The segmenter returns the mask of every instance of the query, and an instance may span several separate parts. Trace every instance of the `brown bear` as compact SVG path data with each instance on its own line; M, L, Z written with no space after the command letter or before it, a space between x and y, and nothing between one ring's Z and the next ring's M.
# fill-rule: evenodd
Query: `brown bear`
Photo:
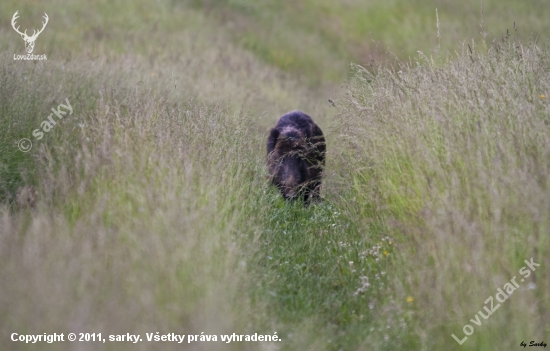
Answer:
M267 164L272 183L277 186L286 200L301 198L306 202L319 199L322 173L325 165L325 157L326 145L322 131L313 121L311 117L300 111L292 111L282 116L270 132L267 143Z

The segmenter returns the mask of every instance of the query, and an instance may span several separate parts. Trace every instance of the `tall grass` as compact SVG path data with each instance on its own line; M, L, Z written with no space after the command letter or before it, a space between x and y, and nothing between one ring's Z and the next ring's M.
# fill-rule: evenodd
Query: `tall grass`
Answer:
M417 50L428 51L439 43L434 35L436 26L435 13L437 8L442 26L440 31L442 50L454 52L456 42L479 36L480 32L486 33L487 43L499 38L515 21L521 30L519 34L524 40L530 37L544 37L550 28L547 19L550 14L543 0L518 1L496 0L466 0L459 2L448 0L417 0L413 2L405 0L350 0L342 1L320 0L301 0L288 2L273 0L256 1L250 0L172 0L179 3L188 3L216 18L220 24L228 30L234 42L246 48L270 64L303 77L311 86L324 85L334 82L339 83L348 75L348 62L353 61L365 66L386 56L389 51L404 61L417 54ZM478 25L483 21L484 27Z
M11 212L8 206L3 206L0 227L2 297L0 307L0 328L4 333L82 332L125 333L166 332L223 334L246 330L245 317L250 310L245 296L240 295L239 286L243 274L233 233L251 209L237 200L261 191L253 175L262 173L256 150L258 137L250 136L241 115L228 112L225 107L190 101L170 102L163 91L131 91L115 94L103 90L96 107L77 117L80 128L72 129L68 123L60 126L58 139L45 141L34 155L38 162L35 175L40 192L36 209ZM26 349L28 345L3 340L7 349ZM70 343L40 346L55 349L73 349ZM136 349L134 344L116 345L116 349ZM211 349L207 344L195 344L192 349ZM175 349L182 345L166 344L162 348ZM96 344L80 346L86 349L98 349ZM137 349L149 349L146 344Z
M46 11L51 20L46 29L37 41L35 53L46 53L49 60L42 63L47 71L53 66L62 69L65 64L74 68L80 63L80 70L93 69L88 80L97 76L95 85L106 86L115 82L109 77L119 71L126 72L125 83L132 86L139 85L142 89L152 85L164 85L174 98L189 99L195 97L201 101L224 101L234 110L242 110L254 116L254 122L264 127L271 124L284 111L300 108L324 119L331 107L327 100L330 86L312 90L303 85L300 78L268 65L249 51L231 42L231 33L203 11L167 1L150 2L141 0L130 5L122 1L96 1L88 5L79 1L68 3L58 0L48 0L38 7L32 3L7 1L0 4L0 11L10 18L17 9L21 15L21 26L31 28ZM24 43L11 26L9 21L0 24L2 61L8 63L17 63L16 67L27 67L30 72L33 63L13 62L13 54L24 52ZM56 71L57 76L51 82L58 90L63 87L64 72ZM91 98L96 97L98 88L84 95ZM101 76L99 69L111 70L111 73Z
M80 64L65 67L66 88L55 92L44 104L48 107L70 93L99 87L103 75L111 76L111 84L88 99L71 99L74 114L65 118L48 137L34 145L31 151L5 165L10 169L30 172L33 177L21 184L34 184L39 192L35 208L17 208L5 201L1 208L0 237L0 330L2 335L51 332L100 332L106 335L150 332L212 335L279 332L281 344L233 343L222 347L230 349L322 349L355 348L365 336L386 333L375 313L386 309L393 318L393 301L387 309L382 303L394 296L386 282L394 245L375 220L370 229L358 228L352 211L340 212L334 190L328 190L325 202L309 207L287 203L265 181L264 134L258 132L249 115L233 111L227 103L205 103L197 99L179 100L171 88L127 84L130 73L111 65L100 66L95 78L80 73ZM29 89L36 96L57 78L50 70L39 67L34 71L33 80L44 82ZM151 343L89 344L80 346L85 349L150 349ZM18 90L14 82L23 80L27 70L14 67L12 109L29 95L27 90ZM27 118L22 112L20 131L26 132L44 117ZM26 350L35 346L7 341L7 349ZM72 343L40 345L43 349L72 349ZM193 343L188 348L208 350L223 344ZM337 189L338 183L327 173L327 189ZM7 147L17 148L11 135L3 134ZM174 350L182 345L167 343L161 347ZM398 330L409 331L406 321ZM329 163L338 164L334 153Z
M187 349L348 350L427 350L459 347L450 334L462 335L462 328L482 307L485 299L514 276L529 258L542 265L460 348L475 349L507 349L523 340L543 338L548 310L547 255L550 206L548 192L550 63L547 45L508 40L461 47L455 57L444 58L445 43L433 57L422 54L389 70L387 64L368 71L355 64L346 94L337 101L332 81L345 76L347 60L371 54L359 45L373 19L360 16L367 8L384 9L368 16L416 20L403 3L311 2L253 4L247 1L217 2L133 1L100 1L89 4L46 1L51 22L34 49L48 54L46 63L14 62L11 55L23 49L23 43L7 23L0 24L0 61L0 332L3 350L73 349L76 344L28 345L7 340L12 332L35 334L59 332L146 333L216 334L279 333L282 343L191 343ZM322 202L309 207L286 203L265 179L265 130L281 113L298 108L312 115L327 135L328 151ZM26 154L17 149L17 140L27 136L67 97L75 111ZM78 343L80 349L180 349L182 345L138 343ZM38 19L44 10L32 3L2 2L0 12L12 14L17 10ZM35 208L14 205L17 189L31 185L39 190ZM544 28L542 9L533 19L534 28ZM445 10L457 6L444 1L438 14L444 24ZM530 6L514 4L517 13L530 13ZM336 111L325 99L335 99Z
M455 58L428 57L422 53L413 61L401 64L393 70L381 67L372 73L357 65L337 125L347 144L353 148L357 164L351 171L357 191L357 206L375 203L400 243L396 286L401 286L414 298L416 334L421 337L422 349L491 349L508 348L525 340L540 340L549 331L543 322L548 318L548 256L550 221L550 99L550 54L546 43L522 43L512 39L495 42L485 54L478 54L475 45L464 44ZM451 334L463 337L462 329L484 305L485 300L515 276L521 278L517 271L532 257L542 266L490 318L475 328L474 334L461 346L451 338Z

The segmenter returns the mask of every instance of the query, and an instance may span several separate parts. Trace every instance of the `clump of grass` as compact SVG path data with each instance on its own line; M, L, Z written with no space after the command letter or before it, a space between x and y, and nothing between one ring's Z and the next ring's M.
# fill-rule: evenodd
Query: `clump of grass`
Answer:
M41 144L51 142L58 138L62 128L73 130L78 123L78 116L84 110L94 105L95 96L94 89L101 86L101 78L105 78L106 72L97 77L89 77L84 84L76 84L83 77L78 73L70 69L63 73L65 66L57 64L47 65L43 63L34 64L30 63L8 61L7 55L3 55L2 59L5 63L0 70L0 79L3 83L0 87L0 99L1 103L0 114L0 127L2 134L0 141L0 202L13 203L17 190L25 184L38 184L37 154ZM54 128L49 132L45 133L41 141L32 136L35 129L42 131L42 122L47 121L52 109L65 102L67 98L77 111L76 115L59 122L66 126ZM18 141L23 138L30 139L33 145L30 152L26 153L18 149ZM113 81L117 81L117 72L109 72ZM90 67L90 72L98 73L94 67ZM58 77L51 80L51 75ZM54 116L54 121L59 119Z
M486 54L477 54L475 46L465 44L455 58L433 60L421 53L416 60L401 64L394 70L381 67L372 73L357 65L337 126L344 137L345 145L352 145L355 166L349 171L357 192L355 206L375 204L401 245L395 274L401 276L393 283L404 288L403 293L414 297L416 332L424 345L430 349L459 347L450 334L463 335L462 328L481 309L486 299L518 273L524 260L532 257L543 267L550 265L547 252L550 223L550 105L547 96L550 89L550 52L547 46L531 42L526 44L510 39L493 43ZM527 282L496 312L480 326L461 348L473 349L504 348L530 336L543 335L545 330L540 321L548 318L549 271L543 268L534 272L535 290L526 290Z

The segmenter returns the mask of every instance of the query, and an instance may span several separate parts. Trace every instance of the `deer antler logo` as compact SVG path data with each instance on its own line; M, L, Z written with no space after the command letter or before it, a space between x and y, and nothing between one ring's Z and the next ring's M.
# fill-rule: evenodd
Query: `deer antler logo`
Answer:
M43 27L39 31L33 30L33 34L30 36L26 35L26 29L24 33L23 33L19 31L19 25L16 29L16 21L18 17L18 11L16 11L12 18L11 24L15 31L20 34L24 41L25 41L25 45L27 53L31 54L33 51L35 43L35 41L40 33L43 31L47 24L49 19L46 13L43 17L46 21L42 23Z

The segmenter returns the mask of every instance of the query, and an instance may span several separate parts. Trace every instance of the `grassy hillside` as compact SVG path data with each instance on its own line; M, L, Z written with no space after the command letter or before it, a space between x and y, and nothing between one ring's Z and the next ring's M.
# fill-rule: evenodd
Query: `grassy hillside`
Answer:
M389 52L404 60L416 55L418 50L428 52L440 44L445 51L455 52L457 43L484 36L487 43L502 37L508 28L511 32L515 22L520 30L519 36L523 38L545 36L550 29L548 19L550 12L544 0L512 1L484 0L467 0L458 2L449 0L417 0L413 2L404 0L348 0L344 1L314 0L280 1L274 0L259 1L247 0L189 0L196 8L205 9L214 15L232 35L234 41L272 65L303 75L313 84L335 81L339 82L348 72L350 60L365 66L379 60ZM439 16L441 42L437 37L436 8Z
M484 2L484 28L490 32L485 39L478 33L481 18L478 2L420 1L413 6L403 1L298 1L294 3L238 1L124 1L51 2L2 2L0 10L6 19L0 23L0 340L1 350L176 350L430 350L447 349L488 350L507 349L548 336L548 234L550 227L550 51L543 34L534 42L526 38L547 29L547 10L538 2ZM265 155L266 129L283 113L293 109L303 109L319 123L327 137L328 152L322 202L309 207L287 202L266 182ZM26 344L9 340L12 334L66 333L141 334L143 342ZM18 10L22 27L34 28L46 11L51 21L36 42L35 54L47 53L47 62L13 61L13 53L24 53L24 44L7 20ZM489 318L475 317L486 301L515 276L519 287ZM31 134L66 98L74 109L39 141ZM146 342L146 333L216 335L217 342ZM221 342L220 334L277 334L281 342ZM520 270L529 259L541 265L521 282ZM470 324L474 331L461 346L450 335L464 338L463 325ZM34 145L26 154L17 148L20 138L29 138ZM33 193L36 188L36 198L31 207L17 192ZM441 43L437 33L434 7L438 7ZM399 57L387 56L387 47Z

